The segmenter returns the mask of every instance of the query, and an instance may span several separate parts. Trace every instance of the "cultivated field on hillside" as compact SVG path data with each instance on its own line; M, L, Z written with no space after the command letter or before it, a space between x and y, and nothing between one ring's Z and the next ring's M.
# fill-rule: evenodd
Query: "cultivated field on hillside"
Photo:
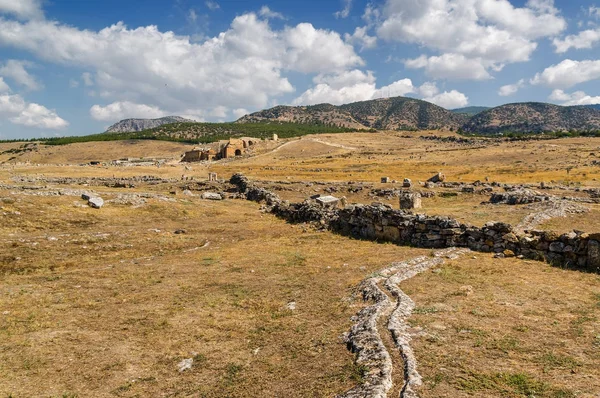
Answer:
M180 157L192 145L154 141L120 141L53 146L37 145L31 150L15 152L23 143L0 144L0 375L0 396L100 397L171 396L229 397L335 397L366 380L370 369L356 364L342 337L353 325L352 317L368 305L357 293L361 282L396 262L435 257L433 250L348 238L307 223L290 224L265 211L263 205L236 198L232 191L224 201L203 200L201 192L231 190L226 183L206 183L210 171L225 179L238 172L288 201L301 202L316 194L346 196L348 203L383 203L397 208L403 178L411 178L414 190L424 194L422 213L448 216L479 226L493 220L531 227L562 233L575 229L598 234L600 206L593 194L600 186L600 139L578 138L538 141L468 139L444 131L325 134L259 144L251 155L209 163L179 163ZM488 396L525 397L597 397L600 391L600 278L597 274L552 267L544 262L469 252L398 284L417 306L407 321L423 385L418 391L422 397ZM490 194L475 182L493 184L492 192L505 192L512 185L522 185L559 203L568 203L570 210L558 217L544 204L489 204ZM402 360L391 340L382 342L392 354L394 392L401 392ZM94 192L107 202L101 209L91 209L81 197L81 192ZM441 171L453 185L428 187L418 184ZM149 161L116 165L112 160L143 157ZM380 183L385 176L397 182Z

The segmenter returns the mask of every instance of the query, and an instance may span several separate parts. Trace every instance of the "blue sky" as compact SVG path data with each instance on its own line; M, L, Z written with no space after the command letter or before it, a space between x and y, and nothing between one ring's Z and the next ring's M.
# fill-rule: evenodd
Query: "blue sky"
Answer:
M104 131L106 127L123 118L181 115L204 121L232 121L246 113L281 104L303 105L327 102L337 104L400 95L424 99L450 109L470 105L494 106L509 102L542 101L565 105L600 103L600 9L590 0L316 0L299 1L151 0L0 0L0 139L90 134Z

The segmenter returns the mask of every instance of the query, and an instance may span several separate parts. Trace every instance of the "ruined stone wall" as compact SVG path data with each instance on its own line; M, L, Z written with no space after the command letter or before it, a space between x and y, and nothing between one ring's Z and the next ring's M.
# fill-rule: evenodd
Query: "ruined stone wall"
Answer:
M550 232L518 233L509 223L491 222L480 228L459 222L452 218L411 213L394 209L386 205L351 205L341 209L324 208L309 201L291 204L282 200L275 194L254 185L241 175L237 173L230 180L248 200L266 203L268 211L291 222L315 222L335 232L362 239L385 241L426 248L466 247L479 252L501 253L505 256L517 256L524 258L547 261L554 265L571 267L593 272L600 273L600 233L592 234L576 232L560 235Z

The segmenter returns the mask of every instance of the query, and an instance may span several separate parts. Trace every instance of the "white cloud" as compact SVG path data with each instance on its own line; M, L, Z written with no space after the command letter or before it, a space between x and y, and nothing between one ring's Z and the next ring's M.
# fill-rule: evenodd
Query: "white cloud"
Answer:
M427 82L420 86L418 90L420 94L424 97L433 97L439 93L439 90L437 86L434 82Z
M268 20L259 19L256 14L250 13L235 17L229 29L200 43L193 43L188 36L179 36L171 32L160 32L156 26L128 29L124 24L119 23L99 31L83 30L49 21L31 21L24 23L0 18L0 45L27 51L44 60L66 66L84 68L93 73L95 92L109 103L130 103L150 105L173 114L180 114L189 109L204 110L205 114L218 105L229 109L265 107L277 97L295 90L283 73L293 71L310 74L338 73L364 64L363 59L336 32L315 28L307 22L279 30L271 29Z
M576 35L571 35L567 36L563 39L554 38L553 43L557 53L562 53L567 52L570 48L579 49L587 49L592 48L594 44L600 40L600 29L592 29L590 30L586 30L581 32Z
M413 85L411 79L406 78L396 81L389 85L381 87L380 89L376 90L372 97L373 98L380 98L400 96L404 96L407 94L414 93L417 89Z
M342 0L344 5L343 9L340 11L334 13L335 18L347 18L349 15L352 5L352 0Z
M337 105L369 99L374 95L376 89L375 78L371 72L363 72L359 70L353 70L331 75L318 75L313 79L315 86L309 89L292 102L297 105L303 104L305 105L323 103L329 103Z
M559 14L551 0L529 0L523 8L514 7L508 0L387 0L377 13L371 8L365 14L365 18L376 23L378 36L385 40L416 44L443 53L442 57L451 57L456 61L460 56L477 64L478 72L472 75L478 80L486 76L480 69L497 70L505 64L528 61L537 44L535 40L545 37L555 36L566 28L566 21ZM448 72L449 76L463 75L451 68L443 68L437 65L437 73L441 76L443 72Z
M513 84L505 85L500 88L498 92L498 95L503 96L510 96L516 93L522 88L524 87L526 83L524 79L520 79L517 83Z
M45 129L61 129L66 127L70 124L60 117L53 111L41 105L34 103L28 103L19 95L2 94L0 97L0 117L8 118L9 121L16 124Z
M595 6L590 6L588 10L589 16L598 19L600 19L600 8Z
M61 118L54 112L41 105L34 103L29 103L25 109L18 115L10 118L10 121L14 123L32 127L47 129L62 129L68 126L68 122Z
M43 18L43 13L41 7L41 0L0 0L0 14L4 13L13 15L18 18L26 20L31 19L39 19Z
M90 87L94 85L94 81L92 77L91 73L87 72L83 72L81 78L85 85L86 86Z
M122 102L115 102L103 107L99 105L95 105L91 107L90 112L92 118L99 121L114 122L128 118L159 118L167 115L167 113L157 107L143 104L138 104L126 101Z
M406 60L404 63L407 68L416 69L425 69L426 74L431 77L438 79L447 78L445 79L468 80L484 80L492 78L485 68L493 66L491 64L485 65L485 61L480 58L470 59L460 54L447 53L440 56L435 56L427 57L423 55L415 59Z
M250 113L247 109L242 108L238 108L233 110L232 113L236 119L238 119Z
M215 1L207 0L205 3L206 6L209 10L214 11L220 9L220 5L216 2Z
M196 22L198 17L195 10L194 9L190 9L186 17L187 21L193 24Z
M26 61L8 60L4 65L0 66L0 75L4 77L8 77L18 84L23 86L29 90L40 90L44 86L36 80L33 76L28 73L25 67L30 67L34 65L30 62Z
M344 35L344 39L347 43L360 46L360 51L363 51L365 49L371 49L376 47L377 43L377 38L373 36L369 36L367 33L367 26L363 27L356 27L354 33L351 35L347 33Z
M71 78L69 81L69 87L71 88L75 88L79 87L80 84L78 80Z
M358 70L354 70L335 75L318 76L314 79L315 85L293 101L295 105L306 105L322 103L329 103L337 105L379 98L402 96L409 94L416 94L425 100L447 108L463 107L468 103L468 99L464 94L454 90L447 92L440 93L435 83L427 82L419 87L415 87L410 79L401 79L389 85L377 89L375 79L371 72L366 73Z
M272 11L269 7L265 5L264 7L263 5L259 11L259 15L262 17L269 19L280 19L284 20L285 18L283 14L278 12Z
M423 100L430 102L447 109L452 109L464 107L468 104L468 97L464 94L456 90L451 90L450 92L446 91L442 93L429 97L424 97Z
M535 77L531 80L531 84L538 85L544 85L553 88L569 88L575 85L600 78L600 60L592 60L576 61L567 59L556 65L553 65L547 68L542 72L535 75Z
M6 83L2 77L0 77L0 93L5 93L10 92L10 88Z
M576 105L583 105L600 104L600 96L595 96L595 97L587 95L584 91L577 91L571 94L566 93L562 90L556 88L549 97L550 100L561 103L563 105L569 106Z
M312 24L306 23L300 23L296 27L290 28L286 28L283 34L283 38L287 45L287 53L284 59L289 69L305 73L324 73L343 70L355 66L360 66L364 65L364 61L355 53L353 47L343 41L337 32L319 29L315 29Z

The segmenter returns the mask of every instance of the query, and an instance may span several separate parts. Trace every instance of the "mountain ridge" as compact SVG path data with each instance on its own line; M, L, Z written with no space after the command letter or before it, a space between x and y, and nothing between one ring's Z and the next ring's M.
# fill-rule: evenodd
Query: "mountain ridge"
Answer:
M492 135L506 133L579 132L600 130L600 110L585 106L563 106L537 102L526 102L524 103L514 103L502 105L482 112L470 118L461 128L463 132L468 133L487 134Z
M406 97L391 97L357 102L341 105L322 104L306 106L288 106L282 105L252 113L237 120L236 123L243 123L262 122L269 120L283 122L328 124L342 127L364 129L399 130L412 130L457 129L466 121L466 117L425 101Z
M180 122L185 123L193 123L196 121L178 116L167 116L154 119L132 118L124 119L114 124L107 129L105 133L118 133L137 132L158 127L163 125Z

